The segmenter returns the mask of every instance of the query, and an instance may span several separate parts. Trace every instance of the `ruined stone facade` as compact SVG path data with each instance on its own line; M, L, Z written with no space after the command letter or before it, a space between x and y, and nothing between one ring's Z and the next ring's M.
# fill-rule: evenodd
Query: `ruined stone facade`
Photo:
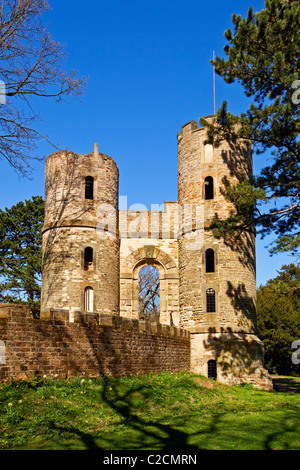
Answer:
M45 172L45 221L43 231L43 267L41 319L49 319L53 310L68 310L72 323L85 314L97 316L108 315L135 320L139 319L138 294L140 269L146 265L153 265L159 270L160 290L160 323L187 330L190 340L190 370L208 376L216 375L219 381L232 384L253 381L265 376L262 344L255 334L256 309L255 250L255 236L246 233L237 239L216 239L206 228L214 215L223 220L234 210L234 206L226 200L224 194L227 186L249 179L252 174L252 153L241 141L233 147L226 143L215 149L207 143L206 131L191 120L178 132L178 202L165 202L163 210L136 211L119 209L118 169L113 159L99 152L97 144L92 154L80 155L67 151L57 152L47 157Z

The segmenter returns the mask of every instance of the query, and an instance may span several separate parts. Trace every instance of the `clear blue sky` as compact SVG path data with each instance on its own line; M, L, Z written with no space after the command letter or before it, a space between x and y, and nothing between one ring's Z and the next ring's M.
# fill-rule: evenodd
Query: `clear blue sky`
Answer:
M49 0L52 9L44 18L53 39L65 44L68 55L64 70L77 69L82 76L88 77L88 89L81 99L58 104L44 99L34 101L34 110L40 114L40 120L37 124L39 131L47 135L57 146L85 154L93 151L94 142L99 142L99 150L114 158L120 170L120 196L128 196L128 206L138 203L146 205L149 210L152 204L161 204L166 200L177 200L177 133L186 122L213 113L213 71L209 61L213 54L222 55L225 42L224 31L231 26L231 13L239 13L244 16L252 5L257 12L265 6L263 0L233 0L225 2L220 0L208 2L189 0L154 0L150 2L133 0L116 0L112 2L91 0L84 2L77 0ZM31 181L22 179L4 162L0 160L0 207L4 208L35 195L44 196L44 164L37 164ZM270 257L266 246L270 239L261 241L257 239L257 285L262 284L276 275L276 271L285 263L291 262L290 258L282 255ZM247 101L240 86L225 84L220 77L216 77L216 103L218 108L223 100L228 100L230 112L239 113L245 109ZM51 145L41 142L35 154L44 157L53 152ZM255 172L267 162L261 156L254 159Z

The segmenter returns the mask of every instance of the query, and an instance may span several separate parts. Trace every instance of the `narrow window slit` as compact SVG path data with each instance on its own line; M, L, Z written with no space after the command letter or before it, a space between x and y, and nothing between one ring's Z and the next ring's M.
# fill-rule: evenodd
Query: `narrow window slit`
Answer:
M214 250L212 249L207 249L205 253L205 259L206 269L206 273L214 273L215 271L215 257Z
M215 291L213 288L209 288L208 290L207 288L206 294L207 312L215 312L216 310Z
M89 176L85 178L85 199L92 200L94 199L94 178L90 176Z
M92 313L93 311L93 289L90 287L86 287L84 293L84 310L87 312Z
M90 247L86 247L84 253L84 269L87 270L92 269L93 265L93 249Z
M205 179L205 200L209 200L214 199L214 184L213 177L209 176L208 175Z

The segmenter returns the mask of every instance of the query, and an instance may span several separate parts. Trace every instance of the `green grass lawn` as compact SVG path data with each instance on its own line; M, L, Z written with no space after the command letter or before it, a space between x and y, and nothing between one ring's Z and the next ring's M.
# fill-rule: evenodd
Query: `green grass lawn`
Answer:
M266 449L293 450L300 449L300 394L261 391L248 386L225 386L192 373L161 373L144 376L135 376L120 378L83 378L60 380L53 377L23 381L15 380L0 384L0 450L19 450L180 450L190 451L197 450L262 450Z

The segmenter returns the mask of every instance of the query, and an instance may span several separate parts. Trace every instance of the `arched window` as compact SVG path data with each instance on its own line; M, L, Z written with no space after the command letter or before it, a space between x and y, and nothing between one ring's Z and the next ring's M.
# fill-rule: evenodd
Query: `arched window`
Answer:
M208 175L205 179L205 200L209 200L214 198L214 186L213 177L209 176Z
M217 365L215 360L209 360L207 364L207 365L208 378L215 380L217 379Z
M93 312L93 289L90 287L86 287L84 291L84 310L87 312Z
M86 247L84 251L84 268L87 270L92 267L93 263L93 248L89 247Z
M215 312L216 308L215 294L215 290L213 288L209 288L206 292L206 302L207 312Z
M90 176L87 176L85 179L85 199L93 200L94 196L94 178Z
M205 253L205 259L206 273L211 273L215 272L215 257L214 250L212 249L207 249Z

